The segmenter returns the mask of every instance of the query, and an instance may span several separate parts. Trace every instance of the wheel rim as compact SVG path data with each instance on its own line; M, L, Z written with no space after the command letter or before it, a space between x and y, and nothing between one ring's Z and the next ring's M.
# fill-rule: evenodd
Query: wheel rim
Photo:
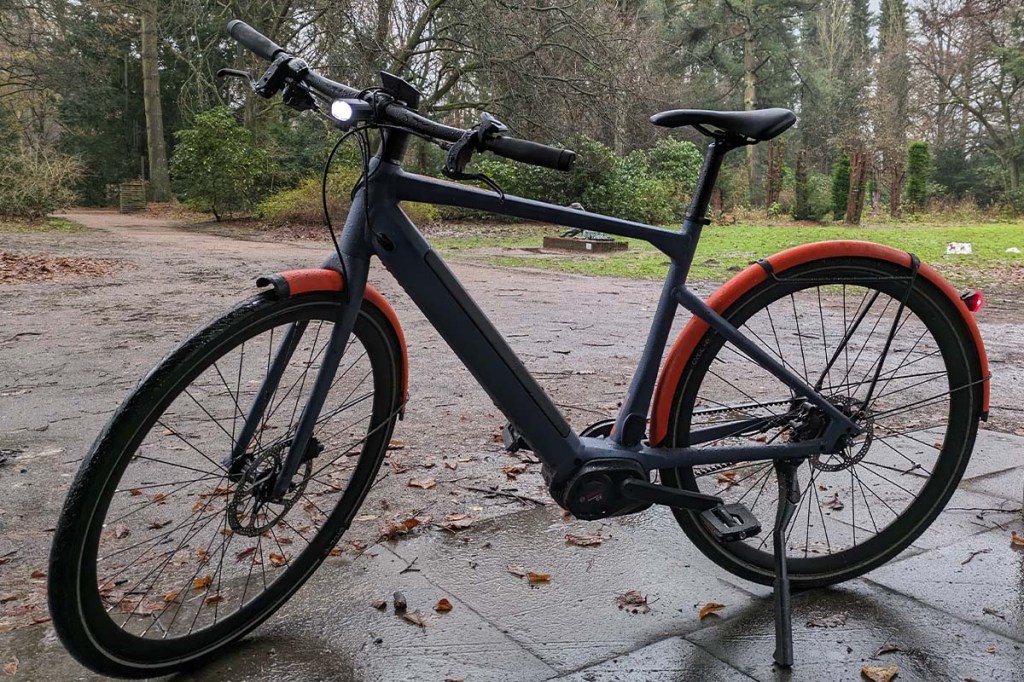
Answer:
M371 352L360 339L368 321L361 317L313 433L318 454L303 464L276 512L256 508L251 488L263 485L268 471L279 467L324 353L337 310L320 305L253 324L207 352L207 358L166 392L176 398L153 409L108 485L104 524L87 545L83 570L84 607L92 611L97 640L131 642L136 649L114 655L193 655L276 607L315 568L349 520L340 516L369 484L353 476L369 441L377 449L393 421L394 380L383 369L388 359L380 348ZM300 318L311 319L248 450L248 463L237 476L230 477L223 463L286 326Z
M835 405L856 418L866 431L840 455L821 455L800 465L802 499L787 534L787 552L794 573L840 572L889 552L897 542L909 543L936 513L958 480L968 445L971 381L964 350L939 307L918 282L907 298L908 277L847 266L845 270L806 268L794 282L775 283L743 299L727 314L749 337L813 385L818 384ZM675 408L677 443L684 444L690 429L752 417L780 416L776 427L699 445L704 448L743 444L785 442L813 435L813 420L796 413L792 391L712 333L699 347L703 377L690 383ZM727 502L743 502L770 528L778 497L772 464L758 462L666 472L666 482L720 495ZM715 548L731 561L738 560L761 572L771 571L771 541L767 529L759 537ZM888 353L879 369L878 360L890 336ZM959 397L964 399L962 413L952 410ZM834 284L856 277L859 284ZM703 532L691 516L691 527Z

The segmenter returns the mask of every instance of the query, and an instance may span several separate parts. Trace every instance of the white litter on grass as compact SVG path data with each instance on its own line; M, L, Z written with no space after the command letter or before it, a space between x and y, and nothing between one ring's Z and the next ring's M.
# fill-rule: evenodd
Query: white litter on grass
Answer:
M1006 253L1020 254L1021 250L1017 247L1010 247L1006 249Z
M972 248L971 243L959 242L949 242L946 249L946 254L972 254Z

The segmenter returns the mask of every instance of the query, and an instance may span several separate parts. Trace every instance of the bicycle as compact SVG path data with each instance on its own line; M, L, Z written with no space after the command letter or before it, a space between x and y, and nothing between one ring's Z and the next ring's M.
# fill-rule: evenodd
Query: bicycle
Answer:
M655 504L669 506L692 543L722 568L744 579L774 586L777 664L793 665L789 590L837 584L879 567L910 545L938 515L959 482L988 408L989 369L973 313L981 303L980 293L960 293L912 254L867 242L835 241L804 245L758 260L703 301L685 285L722 160L729 151L773 138L793 125L796 116L785 108L735 113L677 109L651 117L660 127L690 126L711 138L699 183L678 232L405 172L400 164L411 134L447 147L446 176L463 180L473 155L486 150L513 160L561 170L572 168L574 152L509 137L502 123L485 114L471 130L449 127L416 113L420 95L408 82L384 72L381 87L359 91L328 79L237 19L227 26L234 39L271 64L258 81L235 69L222 74L249 78L256 93L326 117L360 141L365 165L343 231L332 234L335 250L319 268L284 272L257 279L261 291L195 333L146 376L111 418L78 471L56 530L49 570L50 607L58 637L81 664L106 675L152 677L201 663L252 630L278 609L331 553L367 495L407 400L409 361L401 327L392 307L367 280L371 256L377 256L506 415L506 447L534 450L554 500L581 520L637 513ZM639 363L617 419L597 422L577 435L402 209L403 200L449 205L646 240L672 261ZM680 306L693 315L665 356L674 315ZM775 512L771 540L761 536L760 519ZM379 150L369 159L368 129L380 132Z

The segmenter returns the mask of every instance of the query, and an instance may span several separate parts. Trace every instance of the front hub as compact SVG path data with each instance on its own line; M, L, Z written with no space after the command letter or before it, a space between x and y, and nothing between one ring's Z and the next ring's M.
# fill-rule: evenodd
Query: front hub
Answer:
M283 462L291 442L285 441L253 456L250 462L243 471L234 493L228 503L226 511L229 525L233 532L246 536L254 537L268 531L286 515L302 496L308 481L312 474L312 457L306 458L284 496L274 498L273 493L275 483L283 467Z

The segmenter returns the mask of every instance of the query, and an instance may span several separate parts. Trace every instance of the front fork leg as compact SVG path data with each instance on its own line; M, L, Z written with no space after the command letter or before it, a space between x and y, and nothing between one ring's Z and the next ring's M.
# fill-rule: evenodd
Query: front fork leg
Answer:
M778 501L775 525L773 531L773 543L775 578L773 587L775 636L776 642L774 660L779 667L788 668L793 665L794 659L789 577L787 568L786 549L786 533L800 500L801 493L796 475L801 460L778 460L775 464L778 487Z
M365 283L365 276L357 287L349 286L346 292L349 298L340 317L336 320L327 346L323 354L323 360L309 398L303 408L295 433L289 446L289 450L274 486L272 493L273 499L279 499L287 493L292 479L306 458L307 446L336 375L360 310Z

